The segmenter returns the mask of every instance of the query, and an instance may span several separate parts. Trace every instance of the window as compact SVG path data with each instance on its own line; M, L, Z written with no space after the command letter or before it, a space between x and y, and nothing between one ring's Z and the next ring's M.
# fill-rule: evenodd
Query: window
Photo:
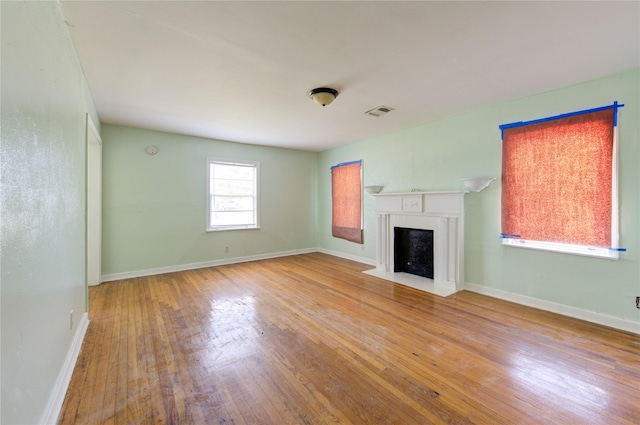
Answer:
M362 244L362 180L361 171L362 161L358 160L352 162L344 163L331 167L332 185L332 236Z
M208 158L207 163L207 186L208 194L207 209L208 213L207 224L207 231L259 228L259 163L221 160Z
M609 106L526 122L521 122L499 126L503 134L502 178L502 243L507 245L610 258L618 258L618 217L616 148L617 130L617 109L622 106L616 103Z

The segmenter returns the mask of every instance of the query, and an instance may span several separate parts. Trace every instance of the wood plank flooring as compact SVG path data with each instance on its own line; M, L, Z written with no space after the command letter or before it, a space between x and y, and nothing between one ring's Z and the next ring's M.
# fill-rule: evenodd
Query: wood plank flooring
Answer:
M563 424L640 424L640 336L463 291L445 299L363 274L370 266L317 253L112 282L89 288L90 325L59 419L60 424Z

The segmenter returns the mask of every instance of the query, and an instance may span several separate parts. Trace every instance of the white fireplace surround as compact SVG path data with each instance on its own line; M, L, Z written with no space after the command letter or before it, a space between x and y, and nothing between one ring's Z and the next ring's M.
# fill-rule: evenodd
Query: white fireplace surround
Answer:
M423 192L383 193L375 194L377 222L376 235L376 268L365 272L365 273L441 296L447 296L459 291L464 280L464 205L464 191L444 191L442 192ZM406 273L394 273L394 227L433 230L434 264L434 278L430 279Z

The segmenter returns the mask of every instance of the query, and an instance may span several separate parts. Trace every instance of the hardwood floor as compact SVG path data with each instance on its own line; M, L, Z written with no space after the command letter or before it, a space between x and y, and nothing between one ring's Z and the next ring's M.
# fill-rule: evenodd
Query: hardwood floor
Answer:
M640 336L463 291L445 299L360 273L370 266L318 253L112 282L90 288L90 325L61 413L59 424L550 424L640 424Z

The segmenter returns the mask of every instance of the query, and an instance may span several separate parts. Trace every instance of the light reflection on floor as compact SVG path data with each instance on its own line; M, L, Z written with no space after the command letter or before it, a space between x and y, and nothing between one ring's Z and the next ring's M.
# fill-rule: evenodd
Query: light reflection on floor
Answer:
M559 410L565 410L575 413L581 410L575 408L575 404L587 407L601 409L607 408L611 401L609 393L598 386L572 376L573 371L559 372L558 365L548 366L544 361L533 359L528 355L514 353L512 357L512 366L510 376L521 386L523 393L529 392L535 394L538 399L544 394L549 394L550 403L555 404ZM562 398L557 399L557 394L563 394Z
M247 358L257 351L256 343L259 336L259 327L256 319L255 298L252 294L247 296L218 299L211 299L210 304L208 327L205 333L208 337L208 349L206 354L208 366L220 367Z

